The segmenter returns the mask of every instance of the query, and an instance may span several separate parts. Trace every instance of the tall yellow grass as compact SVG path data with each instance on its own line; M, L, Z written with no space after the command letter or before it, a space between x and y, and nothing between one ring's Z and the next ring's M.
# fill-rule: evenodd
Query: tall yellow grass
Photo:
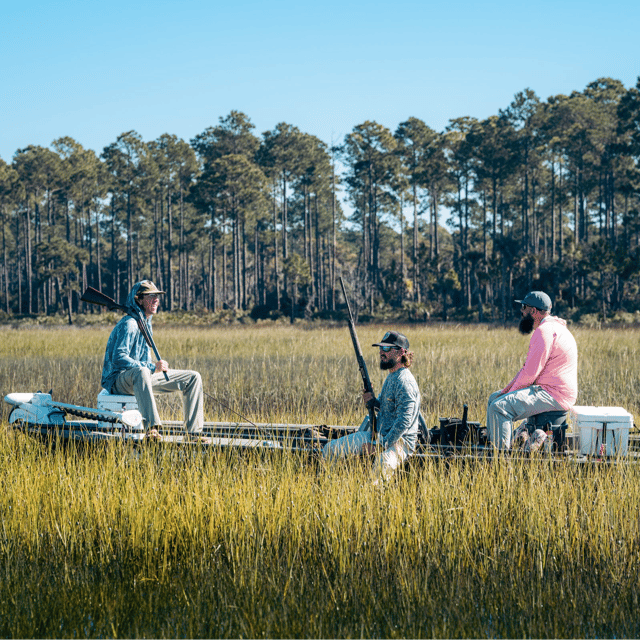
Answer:
M361 386L348 330L344 327L309 328L304 326L261 325L245 327L188 328L158 327L154 336L160 353L174 368L195 368L202 373L205 390L221 402L206 399L207 419L237 419L225 407L229 407L254 421L270 422L346 424L360 422L363 411L360 399ZM491 392L505 385L523 364L529 338L520 336L515 328L492 328L472 326L418 325L402 327L416 355L412 370L421 388L423 413L429 424L436 424L439 416L460 415L465 402L471 419L484 421L486 400ZM52 390L55 399L95 407L104 351L110 327L77 329L15 330L0 327L0 392ZM579 404L602 406L622 406L635 415L640 410L640 382L635 372L640 353L640 331L578 329L573 331L579 346ZM379 391L385 375L377 369L377 350L368 346L381 339L386 326L367 326L357 328L375 390ZM173 416L181 411L181 403L176 399L165 408Z
M34 440L4 426L0 433L0 635L16 637L482 637L638 636L640 625L636 614L640 561L640 475L635 465L558 465L547 460L470 463L429 461L409 466L383 487L369 483L369 467L358 461L331 468L297 454L115 445L87 447ZM362 416L358 374L345 328L267 327L179 330L166 326L155 331L160 352L173 365L201 370L207 390L254 421L355 424ZM459 415L463 402L469 404L470 418L483 421L487 394L507 382L523 362L527 341L512 330L458 327L404 327L416 354L415 373L423 394L423 411L430 425L441 415ZM54 398L94 406L107 329L0 332L0 383L3 393L54 388ZM580 404L619 405L637 414L635 371L637 332L605 332L576 330L580 351ZM383 379L368 345L379 340L385 327L365 327L358 330L377 391ZM209 402L207 419L224 419L226 410ZM163 410L176 415L181 407L169 403Z

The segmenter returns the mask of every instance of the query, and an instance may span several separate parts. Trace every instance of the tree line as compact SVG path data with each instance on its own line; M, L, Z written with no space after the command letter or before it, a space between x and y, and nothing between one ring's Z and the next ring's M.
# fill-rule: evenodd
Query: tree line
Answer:
M11 315L74 313L88 310L79 298L88 284L122 301L135 281L148 277L166 292L163 309L248 314L255 318L331 317L340 307L336 278L342 274L350 282L360 318L445 319L505 321L511 311L512 299L535 287L549 292L558 310L568 314L595 314L603 319L640 310L640 81L628 91L618 79L600 78L579 91L542 100L529 88L515 95L510 105L482 121L468 116L455 118L439 133L414 116L399 124L395 132L371 120L356 126L334 147L286 122L258 136L248 115L235 110L188 142L168 133L146 143L136 131L125 132L98 154L69 137L57 138L49 148L31 145L17 151L10 164L0 159L0 216L3 260L0 275L0 310Z

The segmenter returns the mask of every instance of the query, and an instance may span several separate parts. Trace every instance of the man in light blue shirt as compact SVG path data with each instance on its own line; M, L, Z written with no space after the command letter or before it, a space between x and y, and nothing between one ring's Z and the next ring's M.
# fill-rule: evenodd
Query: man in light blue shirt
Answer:
M126 302L127 314L114 328L109 338L106 348L101 381L102 387L112 394L125 395L135 395L149 438L160 439L159 429L162 425L153 393L182 392L185 412L185 426L188 434L199 435L203 428L203 389L200 375L197 371L171 369L165 360L154 361L151 357L151 351L138 324L143 322L152 337L152 318L157 312L159 305L159 295L164 294L150 280L144 280L133 285ZM199 438L206 442L207 438Z

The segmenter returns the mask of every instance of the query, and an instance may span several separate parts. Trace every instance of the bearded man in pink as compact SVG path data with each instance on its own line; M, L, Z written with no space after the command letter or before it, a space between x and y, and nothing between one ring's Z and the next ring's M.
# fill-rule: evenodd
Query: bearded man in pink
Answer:
M550 315L552 301L546 293L532 290L523 300L514 301L521 304L521 318L519 329L523 336L532 333L525 364L508 385L490 396L487 409L487 428L489 440L496 449L509 449L511 445L513 422L541 413L552 411L568 411L575 403L577 396L577 345L564 320Z

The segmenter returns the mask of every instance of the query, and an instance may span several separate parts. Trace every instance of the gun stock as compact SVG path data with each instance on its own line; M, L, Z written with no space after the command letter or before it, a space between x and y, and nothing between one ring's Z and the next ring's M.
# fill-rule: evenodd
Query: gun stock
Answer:
M101 292L89 286L80 299L85 302L102 306L106 306L110 310L117 310L126 311L125 307L116 303L113 299L107 296Z
M362 378L364 391L372 394L373 398L367 404L372 432L372 440L374 444L377 444L378 437L376 408L377 403L360 344L357 335L353 318L344 283L342 277L339 278L340 283L346 304L348 313L348 319L349 329L361 377Z

